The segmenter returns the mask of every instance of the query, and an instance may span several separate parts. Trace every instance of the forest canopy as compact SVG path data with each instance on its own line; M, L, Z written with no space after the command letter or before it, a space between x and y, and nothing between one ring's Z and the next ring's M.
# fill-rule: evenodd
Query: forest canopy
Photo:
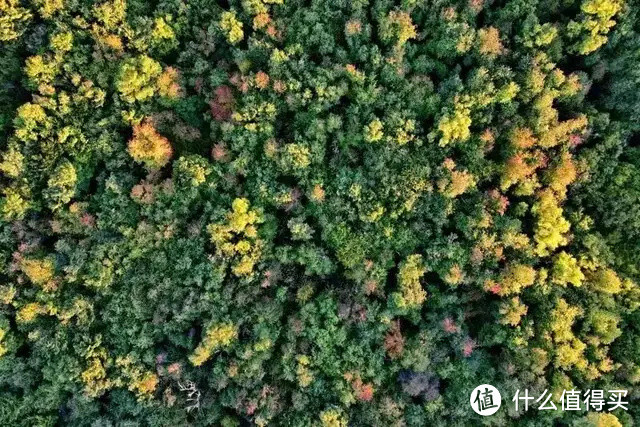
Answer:
M353 426L547 425L617 427L640 423L640 73L640 3L631 0L0 0L0 426ZM514 405L510 397L526 389L535 397L549 393L558 406L565 390L626 390L627 408L596 407L588 402L576 411L546 411ZM489 418L477 415L468 404L471 391L482 384L493 384L502 393L502 408Z

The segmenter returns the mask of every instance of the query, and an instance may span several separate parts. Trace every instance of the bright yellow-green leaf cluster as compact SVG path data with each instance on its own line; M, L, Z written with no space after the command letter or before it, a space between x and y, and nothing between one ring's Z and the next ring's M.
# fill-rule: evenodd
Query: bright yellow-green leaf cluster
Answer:
M3 194L3 198L0 201L0 206L3 219L8 220L19 219L23 217L30 206L30 204L17 190L10 188L6 188L2 190Z
M227 11L222 13L221 18L219 24L221 29L225 35L228 42L232 44L236 44L244 38L243 25L237 18L235 12Z
M572 328L576 318L582 315L582 310L577 307L569 305L564 299L560 298L551 314L551 329L555 346L555 365L563 369L568 369L575 365L579 369L585 369L587 366L587 362L584 358L584 351L587 346L574 335Z
M9 330L8 328L0 327L0 358L7 353L8 350L4 341L5 338Z
M571 284L578 287L581 286L585 277L576 259L564 251L563 251L554 256L553 266L551 272L552 282L565 286Z
M422 256L418 254L414 254L409 256L400 267L398 275L398 281L400 290L398 304L400 307L413 308L419 308L425 300L427 295L420 282L421 277L425 274L427 270L423 263Z
M284 146L281 155L281 161L286 169L295 170L299 170L307 168L311 163L311 154L309 148L303 144L291 143Z
M34 2L38 7L38 11L42 17L46 19L51 18L57 12L64 9L64 0L35 0Z
M461 105L455 105L453 111L445 114L440 120L438 124L438 129L442 134L440 141L440 146L445 146L452 142L462 142L467 140L470 135L470 127L472 122L469 108L464 107Z
M0 0L0 41L7 42L5 41L13 40L21 36L26 26L26 23L31 19L32 15L28 9L21 7L19 0Z
M128 389L136 394L139 400L146 400L151 399L156 388L159 382L158 376L153 372L147 371L135 364L131 356L121 357L116 358L115 364L120 370L126 381Z
M194 366L200 366L210 359L214 352L228 346L236 339L238 332L237 327L230 323L221 323L210 326L206 331L203 339L189 358Z
M307 355L300 355L296 357L297 364L296 371L296 375L299 386L303 388L308 387L313 381L314 377L309 367L310 361Z
M320 420L322 427L347 427L347 420L340 410L336 409L327 409L320 414Z
M250 277L253 273L255 265L260 257L263 243L258 237L257 225L262 222L261 216L257 210L250 209L249 200L238 198L232 202L232 210L227 215L227 222L218 224L210 224L207 229L211 237L211 241L215 246L217 255L232 262L232 272L239 277Z
M73 33L68 31L66 32L62 32L55 34L51 37L50 43L51 47L54 51L65 52L70 51L73 46Z
M382 122L376 118L367 125L365 126L364 131L364 135L365 141L370 142L376 142L382 140L384 135Z
M501 313L500 323L512 326L517 326L521 322L521 318L526 315L528 311L528 307L522 302L520 298L516 296L509 299L501 303L499 312Z
M521 293L523 289L534 284L536 277L536 272L534 268L528 265L522 264L511 264L506 267L501 276L499 283L500 289L498 293L500 295L512 295Z
M535 215L537 219L534 229L534 239L536 243L536 251L539 255L544 256L549 254L560 246L568 244L567 235L570 229L570 224L563 216L563 211L558 201L551 190L545 189L539 194L538 199L532 208L532 211Z
M390 11L386 18L382 20L380 28L381 39L389 41L395 41L396 46L402 47L407 41L416 37L417 36L416 27L413 23L409 14L403 11Z
M589 275L589 279L590 287L597 291L608 294L619 294L622 290L622 283L620 279L614 271L608 268L600 268L594 273Z
M154 25L152 33L152 38L155 40L171 40L175 38L175 33L170 25L168 25L164 17L157 17L154 21Z
M107 368L111 365L111 361L105 348L101 346L101 341L99 337L94 344L89 346L85 352L85 356L87 363L86 367L81 374L81 379L85 387L85 393L91 397L98 397L114 386L114 382L107 378Z
M53 260L51 258L37 259L30 259L26 258L21 261L20 266L21 270L28 278L31 282L37 285L41 286L45 285L52 280L55 272L55 268Z
M584 0L581 5L581 10L584 15L583 19L579 22L571 21L568 26L568 31L581 39L575 44L574 48L581 54L585 55L593 52L600 48L607 40L607 35L612 27L617 23L613 20L620 12L624 4L623 0Z
M162 73L162 67L157 61L145 55L141 55L135 58L131 58L127 60L121 65L118 77L116 82L116 86L122 97L126 101L130 103L137 101L142 101L153 96L156 90L156 78Z
M76 170L72 163L65 161L58 166L50 177L47 183L47 188L44 193L45 198L48 202L49 206L53 211L68 203L74 195L75 193L77 181L77 175Z

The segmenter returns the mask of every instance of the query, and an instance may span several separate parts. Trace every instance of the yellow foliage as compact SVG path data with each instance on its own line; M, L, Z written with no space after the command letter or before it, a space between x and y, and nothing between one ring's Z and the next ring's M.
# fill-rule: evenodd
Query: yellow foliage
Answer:
M622 334L622 332L619 327L620 318L617 314L609 312L605 310L593 310L589 314L591 328L595 336L596 337L591 339L598 344L604 344L606 345L610 344ZM602 356L607 354L605 352Z
M222 13L221 18L219 24L221 29L225 35L228 42L232 44L236 44L244 38L243 26L241 22L236 18L235 12L226 11Z
M563 299L560 297L551 313L551 322L550 326L555 344L555 366L564 369L569 369L573 366L582 371L588 368L588 364L584 356L584 352L586 345L573 335L572 328L576 318L582 315L582 311L579 307L571 306Z
M136 162L143 163L148 167L154 169L160 168L167 164L172 154L172 149L168 139L157 133L153 126L149 123L144 123L133 127L133 137L128 144L128 152Z
M415 38L417 35L416 28L411 19L410 15L403 11L390 11L386 18L381 23L380 29L381 39L388 41L395 41L396 46L401 47L409 40Z
M28 21L32 18L32 14L28 9L20 7L19 0L0 0L0 41L4 42L16 39L22 35Z
M594 273L589 275L589 285L596 291L608 294L619 294L622 290L622 282L615 272L613 270L606 268L600 268Z
M377 204L375 208L367 213L366 214L362 214L360 215L360 219L365 222L372 223L377 222L383 216L385 212L385 208L380 204Z
M496 101L500 103L506 103L512 101L516 97L520 90L520 86L516 83L512 81L504 86L497 92L496 97Z
M320 203L324 201L325 197L325 191L322 186L322 185L319 184L315 184L311 192L310 199L314 201L315 202Z
M248 277L252 275L255 264L260 258L262 246L262 241L258 239L256 225L263 221L258 211L249 209L249 200L237 198L232 202L232 211L227 214L227 222L222 224L210 224L207 229L219 255L225 259L233 260L232 271L238 277Z
M446 113L440 120L438 124L438 130L443 134L439 144L441 146L445 146L452 142L460 141L464 141L468 139L470 135L470 127L472 122L469 109L458 104L454 108L453 112Z
M540 140L540 145L545 148L556 146L556 145L568 142L570 135L576 133L582 133L587 125L588 121L586 115L581 115L576 118L567 120L562 122L558 122L550 127L547 131L542 133Z
M553 266L551 272L552 274L551 278L554 283L565 286L570 283L577 287L581 286L585 277L581 270L577 260L566 252L562 251L554 257Z
M509 230L504 233L501 240L505 247L513 248L520 250L524 250L528 249L530 244L530 240L528 236L523 233L519 233L513 230Z
M56 51L63 52L67 52L71 50L73 46L73 33L68 31L69 32L63 32L55 34L51 37L50 42L51 48Z
M581 5L581 9L584 13L597 16L601 20L608 20L615 16L622 8L623 2L614 0L585 0Z
M0 171L10 178L16 178L23 172L24 168L24 157L20 151L12 147L5 151L2 155L2 162L0 162Z
M456 51L461 54L469 51L473 46L474 41L476 36L473 28L469 24L465 22L465 23L460 24L457 36L456 45Z
M230 323L220 323L209 327L202 341L197 347L189 358L194 366L200 366L210 359L210 358L215 351L228 346L237 336L237 327Z
M28 323L33 321L38 315L47 313L46 307L38 303L29 303L25 305L19 309L15 320L19 323Z
M556 346L555 353L556 353L555 360L555 366L556 366L562 369L568 369L574 366L579 369L585 369L587 366L587 362L584 358L584 351L586 348L586 344L576 338L573 338Z
M463 282L465 277L464 272L458 264L454 264L444 276L443 279L446 283L452 286L456 286Z
M308 147L302 144L292 143L284 145L282 155L282 160L286 167L293 170L306 169L311 163L311 154Z
M55 270L54 263L51 258L37 259L26 259L26 258L21 261L20 266L21 270L29 279L33 283L40 286L45 285L53 279Z
M139 400L151 399L159 381L158 376L154 373L149 371L145 371L140 367L135 365L132 357L129 356L125 357L120 357L116 359L116 366L120 368L124 376L127 380L127 386L129 390L135 393Z
M340 410L336 409L330 409L323 411L320 415L320 419L322 427L347 427L347 420Z
M395 130L395 135L389 139L400 146L405 145L415 139L413 133L415 130L415 121L411 119L408 119L401 122L401 126L398 126Z
M98 358L91 359L87 368L82 372L81 377L85 385L85 390L88 395L92 397L96 397L100 395L110 388L111 388L111 382L106 377L106 372L102 360Z
M162 67L158 62L145 55L142 55L135 58L131 58L127 60L122 64L117 78L116 85L124 100L130 103L137 101L142 101L153 96L156 90L156 78L162 73Z
M77 173L73 164L68 161L64 161L57 167L50 176L47 182L47 187L44 192L45 199L47 200L49 206L52 210L56 210L68 203L75 194L77 181Z
M152 38L157 41L166 40L171 40L175 38L175 34L172 28L166 22L165 18L161 17L157 17L154 21L154 25L152 33Z
M376 118L367 125L365 126L364 131L364 135L365 141L370 142L376 142L382 140L384 135L382 122Z
M4 196L0 201L0 205L3 219L7 221L23 218L30 206L30 203L16 190L12 188L6 188L3 190Z
M580 40L575 44L574 48L581 54L585 55L593 52L600 48L607 40L607 35L610 30L617 23L612 19L621 12L624 2L621 0L584 0L581 5L581 10L584 14L584 18L579 22L571 21L567 27L569 34L580 35Z
M602 413L596 412L590 412L585 418L585 422L584 427L623 427L618 418L614 414L603 412ZM580 426L584 426L581 423Z
M475 185L475 180L474 176L470 173L466 171L460 171L454 170L449 173L451 174L450 181L446 185L443 191L444 195L449 198L454 198L462 194Z
M500 323L507 325L513 326L517 326L520 322L522 317L528 313L528 307L524 304L523 304L519 297L515 296L505 302L502 302L499 311L501 315Z
M52 83L56 75L58 67L57 63L54 61L48 61L41 55L37 55L27 58L25 64L25 73L34 85L48 84Z
M6 335L9 330L4 328L0 327L0 359L8 351L6 346L3 342Z
M107 373L106 369L109 364L109 360L106 349L100 346L100 337L99 339L87 349L85 356L87 360L88 364L84 371L81 374L81 379L85 386L85 393L90 397L98 397L115 385L113 381L107 378Z
M501 275L499 283L499 289L497 293L502 296L509 295L518 294L525 288L531 286L535 282L536 276L536 272L534 268L528 265L520 264L509 264L505 269Z
M537 143L537 139L529 128L524 128L520 127L513 130L510 136L510 141L513 146L519 149L524 149L533 147Z
M407 257L405 261L400 267L398 275L399 289L400 287L399 303L399 307L416 308L422 305L426 298L426 293L423 289L420 283L420 279L426 273L426 267L423 265L422 256L418 254L414 254Z
M93 9L93 14L104 26L108 30L112 31L117 30L119 26L123 23L126 16L126 0L113 0L111 1L107 1L99 5L95 5Z
M108 33L104 28L97 25L92 26L92 33L97 43L104 48L111 49L118 52L123 50L123 44L122 39L118 36L114 34Z
M543 256L547 255L560 246L568 244L567 235L570 229L570 223L562 216L563 211L551 189L545 189L538 194L538 199L531 209L537 220L534 229L534 239L536 243L536 251L538 255Z
M64 8L64 4L63 0L35 0L34 2L39 8L38 10L41 16L46 19L51 18L55 12L62 10Z
M498 55L503 52L503 47L501 43L498 29L493 27L483 28L478 31L479 49L480 53L487 56L494 56Z
M158 92L160 96L171 99L175 99L181 96L182 92L182 89L179 83L180 76L178 70L172 67L167 67L162 74L158 77L157 82Z
M310 385L314 378L314 377L308 366L310 362L309 358L305 355L300 355L296 357L297 363L296 374L299 386L304 388Z
M551 311L551 322L550 327L554 337L554 341L558 343L569 341L575 337L571 329L576 318L582 315L583 312L581 308L575 306L571 306L563 299L561 298L557 300L555 308Z
M134 391L139 397L144 398L151 398L156 388L159 381L157 375L151 372L146 372L142 377L136 380L132 381L130 386L130 390Z
M5 286L0 285L0 303L6 305L12 304L17 294L17 289L12 285L8 285L10 286L4 285Z
M577 171L575 163L570 153L566 152L561 157L560 161L549 171L548 175L549 187L562 197L564 198L567 186L571 184L577 178Z

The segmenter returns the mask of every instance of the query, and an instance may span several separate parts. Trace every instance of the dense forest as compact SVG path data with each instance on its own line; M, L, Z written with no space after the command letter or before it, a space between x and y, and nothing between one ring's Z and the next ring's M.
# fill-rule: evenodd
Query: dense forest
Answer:
M640 2L629 0L0 0L0 426L473 426L631 426L640 423L640 101ZM470 408L470 392L480 384L493 384L502 394L502 408L490 417L479 416ZM534 399L527 408L511 399L526 390L536 398L548 394L558 410L541 410ZM560 400L572 389L582 394L580 410L562 410ZM609 391L624 390L625 407L610 406ZM603 405L584 396L603 389Z

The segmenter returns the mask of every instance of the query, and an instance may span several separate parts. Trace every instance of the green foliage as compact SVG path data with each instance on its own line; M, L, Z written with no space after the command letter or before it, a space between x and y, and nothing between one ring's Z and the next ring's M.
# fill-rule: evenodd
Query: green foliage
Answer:
M640 381L640 205L640 13L636 3L611 0L402 1L332 0L128 1L0 0L0 425L222 425L361 426L477 425L479 420L468 406L470 391L480 384L491 383L504 393L503 409L486 421L493 425L627 426L640 418L637 393L629 393L629 412L513 412L510 399L516 389L561 394L562 389L634 389Z

